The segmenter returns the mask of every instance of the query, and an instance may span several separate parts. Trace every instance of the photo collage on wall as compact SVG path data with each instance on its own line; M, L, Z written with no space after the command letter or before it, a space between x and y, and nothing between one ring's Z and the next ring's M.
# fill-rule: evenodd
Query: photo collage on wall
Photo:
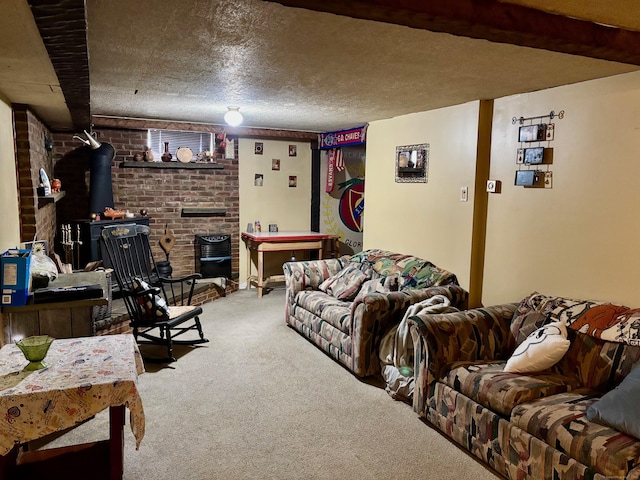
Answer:
M552 188L552 181L553 175L551 168L553 161L553 150L551 143L555 137L555 127L554 118L564 119L564 110L557 113L551 111L548 115L526 118L512 118L512 124L518 124L518 139L519 145L516 151L516 163L518 167L515 173L514 185L529 188ZM487 191L491 193L496 193L496 189L490 187L488 182Z
M284 164L280 158L271 158L271 171L278 172L286 165L286 159ZM264 187L266 179L264 173L254 173L254 187ZM254 142L254 154L256 155L265 156L265 146L263 142ZM288 188L297 188L298 184L298 179L296 175L283 176L286 182L288 176ZM297 144L288 144L288 157L297 157ZM274 178L268 177L272 180Z

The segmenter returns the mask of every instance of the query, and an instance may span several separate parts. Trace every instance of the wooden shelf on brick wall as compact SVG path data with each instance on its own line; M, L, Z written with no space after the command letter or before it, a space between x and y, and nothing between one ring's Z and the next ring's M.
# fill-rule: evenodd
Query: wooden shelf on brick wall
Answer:
M125 161L120 163L120 168L141 168L164 169L224 169L224 165L215 163L194 162L184 163L176 161L166 162L153 162L131 161Z
M183 217L203 217L222 216L226 216L226 208L208 207L188 207L182 208L181 215Z
M61 191L50 195L38 196L38 208L42 208L44 205L57 202L65 196L65 191Z

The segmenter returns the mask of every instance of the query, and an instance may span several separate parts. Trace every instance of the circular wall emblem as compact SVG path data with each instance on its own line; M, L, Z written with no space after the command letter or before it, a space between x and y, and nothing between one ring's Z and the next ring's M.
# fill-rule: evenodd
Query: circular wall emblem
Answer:
M343 193L340 199L338 209L341 220L346 227L355 232L362 232L362 226L364 207L364 180L362 182L348 186Z

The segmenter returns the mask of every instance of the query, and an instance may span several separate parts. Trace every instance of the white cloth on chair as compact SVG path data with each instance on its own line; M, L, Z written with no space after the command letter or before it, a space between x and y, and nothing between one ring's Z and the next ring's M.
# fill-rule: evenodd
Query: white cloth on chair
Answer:
M422 312L432 314L456 312L457 308L451 306L450 299L443 295L434 295L434 296L414 304L409 307L400 323L389 330L382 338L379 351L379 356L381 364L381 373L387 385L386 390L393 398L405 401L410 403L413 393L414 386L413 367L413 344L407 320L412 316ZM411 368L409 372L406 367Z

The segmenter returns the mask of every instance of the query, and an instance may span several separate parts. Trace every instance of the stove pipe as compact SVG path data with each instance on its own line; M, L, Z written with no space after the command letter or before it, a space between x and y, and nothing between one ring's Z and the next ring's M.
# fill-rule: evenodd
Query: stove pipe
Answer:
M115 158L115 149L110 143L101 143L95 140L90 134L85 131L88 139L85 143L91 148L90 169L90 183L89 192L90 196L89 207L89 214L103 214L105 207L114 207L111 171L112 160Z

